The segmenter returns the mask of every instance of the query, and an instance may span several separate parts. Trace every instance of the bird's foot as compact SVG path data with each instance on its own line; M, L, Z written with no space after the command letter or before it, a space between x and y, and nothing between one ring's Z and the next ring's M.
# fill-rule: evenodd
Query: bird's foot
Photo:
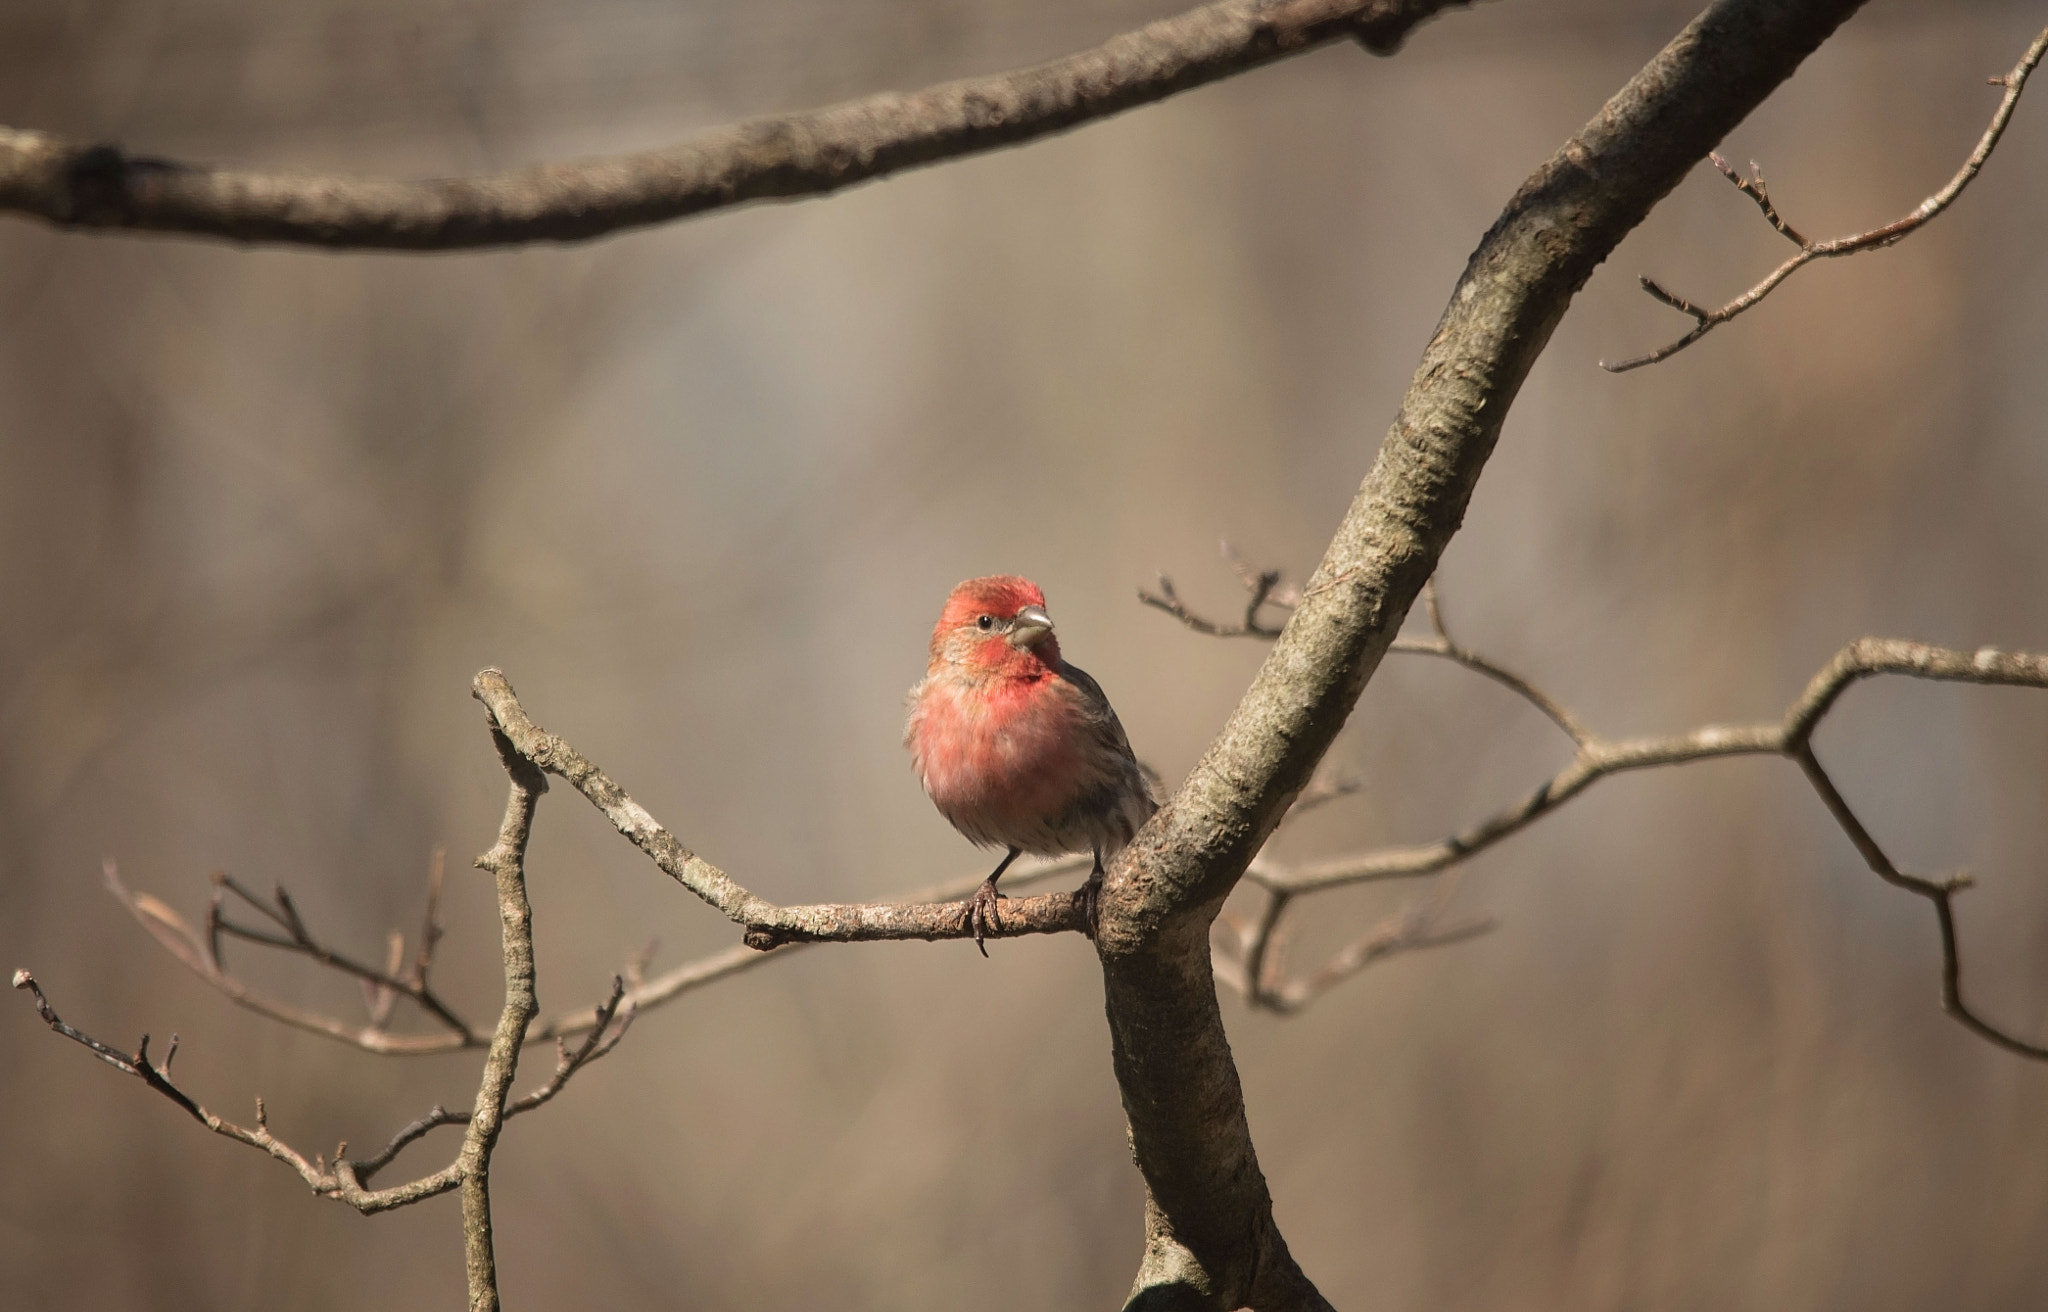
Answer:
M984 942L985 934L1002 930L996 904L1008 897L998 890L995 879L991 877L985 881L962 906L962 925L971 931L978 949L984 957L988 956Z
M1073 895L1081 906L1084 922L1084 932L1091 940L1095 939L1098 925L1100 896L1104 880L1104 871L1098 867L1089 878Z

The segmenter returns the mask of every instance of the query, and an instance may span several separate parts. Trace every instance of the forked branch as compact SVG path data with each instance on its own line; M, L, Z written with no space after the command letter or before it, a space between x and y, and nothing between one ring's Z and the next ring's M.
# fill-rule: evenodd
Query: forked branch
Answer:
M212 1132L259 1149L291 1168L314 1191L371 1215L456 1190L461 1191L470 1309L495 1312L498 1300L488 1188L490 1158L505 1119L545 1105L580 1069L614 1049L634 1016L621 978L614 977L608 998L598 1005L582 1041L574 1050L558 1039L555 1071L543 1085L515 1100L508 1094L536 1008L530 906L525 887L524 861L534 808L546 785L541 773L492 733L512 785L497 841L475 863L494 877L503 931L502 952L506 982L504 1007L491 1035L473 1107L456 1113L438 1106L400 1131L375 1156L350 1160L345 1142L331 1156L301 1152L271 1132L264 1102L257 1099L254 1125L242 1125L212 1113L172 1081L175 1035L161 1064L151 1060L147 1034L130 1055L62 1021L30 971L16 970L12 986L30 992L36 1011L51 1029L164 1096ZM217 893L205 939L156 900L126 891L109 870L110 882L132 911L185 963L217 980L229 979L219 967L219 936L225 933L297 952L373 985L422 1000L438 926L431 898L426 928L413 966L401 975L402 951L391 952L391 967L381 972L324 947L309 931L291 898L281 890L268 903L222 876L216 890L234 894L278 927L275 933L229 922L220 914L221 894ZM439 1170L390 1188L370 1189L366 1182L430 1130L453 1123L466 1128L454 1161ZM428 1009L461 1032L452 1036L459 1041L469 1034L449 1013Z
M2005 131L2028 78L2048 50L2048 29L2042 30L2010 72L1987 80L2005 90L1998 106L1973 151L1949 182L1903 217L1881 227L1826 241L1809 241L1783 219L1771 199L1759 165L1753 162L1748 179L1717 154L1709 154L1713 164L1736 188L1755 202L1767 222L1800 250L1740 296L1715 309L1704 309L1646 276L1638 278L1643 290L1656 300L1695 319L1694 329L1658 350L1618 362L1601 361L1601 367L1616 374L1666 360L1722 324L1752 308L1797 271L1813 261L1851 255L1888 246L1908 236L1948 209L1983 167Z
M2016 1054L2048 1061L2048 1048L2018 1038L1985 1019L1965 1000L1952 901L1970 883L1966 876L1926 877L1899 870L1836 787L1813 748L1813 733L1851 685L1866 678L1889 675L1974 684L2048 688L2048 656L1984 649L1965 651L1894 639L1862 638L1841 649L1815 676L1778 721L1764 723L1708 725L1664 736L1612 740L1594 734L1533 682L1452 642L1445 628L1433 581L1423 593L1433 637L1398 640L1390 650L1449 658L1506 686L1561 728L1574 744L1571 760L1522 799L1445 838L1417 846L1395 847L1298 864L1282 864L1261 855L1244 877L1266 891L1268 900L1255 922L1230 921L1219 947L1219 975L1255 1005L1281 1011L1297 1010L1333 984L1394 951L1460 940L1486 928L1481 922L1439 923L1448 892L1426 900L1346 947L1322 970L1292 983L1280 975L1277 948L1284 935L1284 914L1296 898L1335 887L1432 875L1449 870L1526 828L1607 776L1730 756L1771 755L1793 761L1868 867L1885 881L1933 903L1942 951L1943 1008L1973 1032ZM1194 631L1210 632L1215 626L1198 615L1178 615Z
M767 902L685 847L607 775L558 736L543 731L528 718L502 671L487 668L475 677L472 688L513 750L537 768L567 780L664 872L744 929L744 944L764 951L791 943L824 941L933 940L975 937L961 902L819 904L783 906ZM985 931L988 937L1087 931L1087 920L1079 894L1056 893L1004 899L997 923Z

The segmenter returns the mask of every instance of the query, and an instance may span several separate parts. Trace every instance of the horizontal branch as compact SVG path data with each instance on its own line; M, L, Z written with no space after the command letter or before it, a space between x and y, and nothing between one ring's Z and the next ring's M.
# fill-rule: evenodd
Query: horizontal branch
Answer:
M1722 757L1765 754L1795 759L1810 751L1810 739L1820 720L1851 685L1866 678L1887 674L1977 684L2048 688L2048 656L1983 649L1970 652L1893 639L1862 638L1843 648L1817 675L1777 723L1709 725L1670 735L1613 740L1589 736L1580 741L1571 761L1519 802L1437 842L1299 866L1279 875L1247 877L1272 889L1299 894L1342 885L1432 874L1469 857L1521 830L1608 775Z
M2042 30L2010 73L1988 79L2005 90L1998 106L1973 151L1949 182L1902 218L1867 231L1827 241L1809 241L1781 217L1771 199L1759 166L1751 162L1752 177L1745 178L1717 154L1709 155L1713 164L1734 186L1755 202L1766 221L1800 250L1746 292L1715 310L1703 309L1646 276L1639 278L1643 290L1656 300L1695 319L1694 329L1656 351L1618 362L1601 361L1601 368L1617 374L1666 360L1723 324L1753 307L1801 268L1812 262L1882 248L1903 239L1949 208L1988 160L2007 127L2028 78L2048 50L2048 29Z
M401 1034L384 1028L389 1016L373 1015L368 1025L286 1004L259 991L223 967L185 919L155 897L126 888L111 860L106 863L108 889L175 959L236 1004L283 1024L380 1055L421 1056L483 1047L487 1039L476 1033ZM633 968L621 1005L628 1015L644 1011L769 961L771 954L741 943L683 963L650 978ZM524 1041L551 1041L584 1035L600 1025L601 1007L586 1007L534 1023ZM1007 885L1017 887L1089 869L1090 857L1072 856L1015 866L1005 877ZM905 892L890 902L957 902L975 891L986 877L981 873ZM811 944L800 939L781 946L772 955L779 958ZM442 931L430 912L431 937L437 941ZM1352 791L1352 786L1331 786L1331 796ZM419 962L431 959L427 951L415 963L412 978L419 978Z
M524 712L503 672L488 668L474 677L473 692L488 710L494 726L523 758L570 783L662 870L744 929L746 946L766 950L797 942L975 938L965 902L824 904L781 906L762 899L686 848L606 774L559 737L541 730ZM1001 899L996 920L982 931L987 938L1088 930L1085 906L1079 894L1063 893Z
M883 93L817 110L751 120L705 132L675 146L644 152L536 165L498 174L413 181L222 169L130 154L113 145L72 142L37 132L0 128L0 208L68 227L166 232L239 241L426 251L583 240L742 203L820 195L909 168L1016 144L1085 124L1349 35L1382 54L1396 48L1414 26L1462 0L1220 0L1124 34L1075 55L1010 72L943 83L915 93Z
M1433 637L1400 639L1389 650L1444 656L1509 688L1558 726L1575 744L1572 759L1523 799L1452 835L1427 844L1390 848L1296 865L1259 857L1247 868L1245 879L1265 890L1268 898L1256 922L1232 921L1226 943L1216 945L1218 974L1253 1005L1280 1012L1296 1011L1337 983L1392 953L1464 940L1490 927L1490 920L1439 925L1448 890L1386 922L1338 952L1324 968L1300 980L1286 981L1277 965L1286 912L1297 897L1346 885L1438 874L1519 832L1610 774L1740 755L1774 755L1793 761L1868 867L1884 881L1934 903L1940 940L1944 1010L1973 1032L2016 1055L2048 1061L2048 1048L2021 1040L1981 1017L1963 997L1961 956L1951 901L1971 884L1967 876L1923 877L1900 870L1849 806L1813 750L1812 739L1819 724L1854 683L1884 674L1983 685L2048 688L2048 656L1987 648L1965 651L1894 639L1861 638L1837 652L1775 723L1709 725L1665 736L1610 740L1599 737L1533 682L1451 640L1432 579L1422 592ZM1161 606L1197 632L1234 637L1229 628L1179 607ZM1277 570L1254 575L1232 563L1242 581L1262 600L1278 586Z

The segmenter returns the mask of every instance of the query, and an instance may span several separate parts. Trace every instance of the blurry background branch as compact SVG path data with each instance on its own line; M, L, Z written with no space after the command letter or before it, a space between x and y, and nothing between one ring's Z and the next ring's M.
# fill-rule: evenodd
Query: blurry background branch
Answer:
M1871 230L1826 241L1810 241L1783 219L1771 198L1759 165L1752 161L1750 178L1745 178L1717 153L1708 156L1713 164L1737 189L1754 201L1766 221L1800 250L1762 280L1718 309L1704 310L1645 275L1638 279L1644 291L1658 301L1694 318L1697 325L1682 337L1650 353L1617 362L1601 361L1602 368L1616 374L1663 361L1760 302L1795 272L1815 260L1851 255L1888 246L1906 237L1949 208L1986 163L2008 125L2027 80L2048 49L2048 28L2042 29L2009 73L1989 78L1990 84L2004 87L2004 94L1975 148L1948 183L1900 219Z
M1025 548L1079 629L1147 752L1185 768L1250 651L1175 642L1105 596L1222 506L1307 558L1351 491L1349 428L1410 378L1414 351L1485 215L1473 177L1513 177L1603 96L1669 10L1571 3L1491 11L1468 48L1389 71L1342 49L1065 140L812 206L559 254L428 261L311 260L0 226L11 302L9 664L34 659L0 710L12 738L64 749L10 756L5 933L78 974L67 1009L123 1016L180 995L105 919L88 871L104 851L150 851L186 870L288 871L318 937L381 964L384 924L416 920L416 856L502 799L465 786L438 692L494 652L623 777L688 798L694 839L802 900L895 883L875 853L940 870L954 844L906 782L892 736L898 653L816 620L822 594L903 636L964 553L1007 562ZM1514 852L1548 877L1501 892L1517 933L1326 998L1309 1028L1237 1044L1270 1170L1333 1301L1446 1306L1596 1305L1678 1289L1715 1302L1904 1307L1972 1287L2040 1301L2032 1073L1919 1006L1917 910L1877 897L1849 921L1816 881L1768 878L1848 850L1762 769L1606 790ZM1737 388L1680 369L1611 407L1578 394L1517 425L1460 537L1478 611L1552 652L1607 622L1565 691L1593 722L1692 725L1811 674L1810 632L1990 633L2040 647L2036 339L2028 204L1984 204L1862 279L1812 279L1881 303L1802 343L1789 313L1721 343L1751 359ZM578 1092L605 1107L524 1137L496 1198L550 1219L520 1235L541 1303L633 1306L682 1288L706 1306L829 1307L850 1277L892 1307L974 1287L990 1308L1099 1305L1126 1283L1136 1181L1115 1170L1125 1132L1105 1085L1084 944L1008 953L997 989L966 951L829 954L677 1018L683 1040L620 1053L637 1071ZM704 38L698 6L142 4L15 43L10 114L89 141L149 134L192 157L438 171L561 156L563 139L677 141L687 126L1080 49L1122 20L1100 6L740 7ZM129 1090L45 1044L23 1014L0 1072L14 1129L0 1156L36 1212L0 1238L0 1260L39 1307L291 1305L312 1271L376 1270L337 1299L422 1307L456 1301L434 1227L359 1226L337 1209L299 1206L289 1178L191 1135L116 1135ZM2040 20L2010 6L1915 6L1874 13L1758 131L1841 161L1829 189L1906 186L1928 142L1981 129L1978 83ZM1889 841L2026 850L2044 699L1972 695L1946 720L1853 716L1945 767L1885 800L1840 776ZM1476 768L1433 756L1416 708L1373 698L1387 805L1478 815L1521 788L1510 734ZM304 1116L355 1116L391 1071L344 1082L336 1055L271 1027L232 1026L203 1052L225 1088L302 1089ZM667 888L576 898L550 942L605 977ZM1014 485L1014 451L1062 493L1062 531L1023 543L979 508ZM372 601L238 655L200 634L219 613L242 627L349 586ZM2026 940L2040 889L2010 880L1973 951ZM718 1134L641 1134L647 1086L718 1118ZM1556 344L1585 358L1621 304L1594 284ZM990 1281L972 1232L1071 1255ZM424 29L429 63L387 62L372 13ZM1637 655L1696 638L1705 613L1726 642L1683 662ZM665 69L622 92L618 35ZM595 866L612 835L564 823L559 841ZM790 1014L836 1044L761 1044ZM1133 497L1104 467L1158 470L1160 495ZM1699 194L1673 197L1678 231L1701 231ZM488 1029L453 980L454 943L436 987ZM1607 858L1556 840L1583 822ZM1649 848L1672 877L1627 878ZM1868 1255L1847 1285L1828 1254Z
M750 201L814 196L904 169L1015 144L1120 112L1341 38L1353 37L1379 54L1393 52L1416 24L1463 0L1221 0L1119 36L1091 50L1009 73L945 83L912 94L884 93L818 110L753 120L705 132L675 147L610 157L544 164L481 177L399 181L225 170L129 154L114 145L69 142L37 132L0 129L0 208L68 227L126 229L339 248L447 250L540 241L578 241Z
M423 977L396 977L357 966L335 951L306 952L314 961L346 974L372 976L378 991L366 993L367 1024L297 1007L263 993L227 969L185 919L156 897L128 889L109 861L106 884L117 899L173 957L234 1002L271 1019L375 1053L402 1056L430 1055L486 1046L489 1038L458 1022L444 1022L444 1031L419 1034L392 1032L387 997L413 997L425 987ZM703 986L827 940L793 939L767 951L742 943L696 958L650 977L646 973L654 944L626 964L619 1006L627 1017L666 1003ZM526 1031L525 1042L565 1040L603 1029L608 1014L602 1004L546 1019L536 1017ZM978 888L986 874L977 874L909 891L874 905L956 904ZM1084 874L1091 864L1088 856L1070 856L1017 865L1004 877L1011 886L1027 885L1062 875ZM252 897L231 879L216 875L216 889L233 889L242 897ZM402 956L403 936L395 929L390 934L392 957ZM296 945L264 936L250 937L284 949Z
M2024 1041L1984 1019L1962 996L1962 957L1954 925L1952 899L1972 883L1967 875L1925 877L1900 870L1845 800L1813 749L1812 738L1821 721L1854 682L1884 674L1972 684L2048 688L2048 656L1984 648L1969 652L1902 640L1865 637L1842 648L1812 679L1779 721L1755 724L1712 724L1669 735L1613 740L1589 732L1560 703L1529 680L1455 643L1445 625L1434 578L1423 592L1431 637L1398 639L1390 650L1447 658L1503 684L1552 721L1574 744L1571 761L1521 800L1435 842L1285 865L1260 857L1244 877L1265 890L1268 899L1256 919L1228 919L1219 947L1219 976L1254 1005L1285 1012L1297 1010L1338 982L1395 951L1459 941L1486 929L1486 921L1440 923L1454 886L1445 887L1338 952L1326 966L1301 980L1287 980L1281 962L1284 914L1299 896L1353 884L1427 876L1452 868L1534 823L1605 777L1631 771L1741 755L1774 755L1794 762L1871 870L1887 882L1930 901L1936 913L1942 956L1943 1009L1969 1029L2012 1053L2048 1061L2048 1048ZM1279 572L1236 570L1257 603L1279 605ZM1145 597L1199 633L1214 634L1229 631L1177 604ZM1172 599L1171 583L1161 576L1161 594ZM1226 543L1225 556L1237 567L1236 553Z

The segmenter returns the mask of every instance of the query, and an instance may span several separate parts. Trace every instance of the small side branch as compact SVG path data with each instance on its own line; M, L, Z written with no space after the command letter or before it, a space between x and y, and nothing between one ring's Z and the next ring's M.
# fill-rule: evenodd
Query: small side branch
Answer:
M488 709L494 729L518 756L540 770L567 780L662 870L744 929L744 944L764 951L799 942L973 938L964 903L872 903L781 906L762 899L686 848L604 772L559 737L540 729L525 713L503 672L488 668L474 677L473 693ZM989 937L1087 931L1085 908L1079 895L1061 893L1003 900L996 923L984 932Z
M1284 1015L1296 1013L1338 985L1380 961L1405 952L1458 944L1490 931L1498 923L1490 916L1481 915L1452 919L1447 913L1458 883L1453 872L1435 890L1339 949L1322 967L1301 978L1287 978L1283 963L1291 922L1284 917L1294 895L1284 892L1269 892L1258 920L1247 923L1232 917L1219 922L1223 932L1214 946L1216 978L1239 992L1251 1006Z
M1716 153L1708 156L1714 165L1736 188L1756 203L1766 222L1800 249L1761 281L1736 298L1713 310L1703 309L1644 275L1639 280L1643 290L1655 299L1695 319L1694 328L1659 350L1617 362L1601 361L1601 368L1613 373L1625 372L1670 358L1722 324L1752 308L1801 268L1814 261L1847 256L1891 245L1914 232L1950 207L1985 165L2007 127L2028 78L2048 50L2048 29L2042 30L2009 73L1989 78L1990 84L2003 87L2005 92L1978 144L1948 183L1903 217L1881 227L1827 241L1809 241L1781 217L1770 196L1759 166L1753 162L1748 179Z
M13 986L30 992L39 1016L56 1032L166 1097L214 1133L257 1147L295 1171L317 1193L373 1214L453 1191L460 1191L471 1312L496 1312L498 1299L489 1192L490 1160L505 1120L549 1103L579 1070L613 1050L635 1014L623 978L614 976L608 997L595 1008L578 1046L558 1037L556 1067L547 1082L516 1100L508 1094L537 1011L530 903L526 893L524 862L535 806L547 783L539 770L494 729L493 740L511 783L497 840L475 863L494 876L501 922L505 1001L489 1041L474 1103L466 1113L438 1107L401 1130L374 1157L349 1160L345 1143L336 1147L331 1161L321 1153L310 1157L271 1134L260 1098L253 1127L234 1123L209 1111L171 1081L175 1037L161 1065L151 1061L147 1035L131 1056L62 1021L29 970L16 971ZM221 876L204 938L158 901L122 888L110 867L108 874L116 893L173 954L212 979L232 981L219 966L219 941L223 933L301 953L370 984L372 1017L385 1006L377 993L401 993L422 1001L439 927L437 912L440 863L436 860L420 947L408 969L402 942L393 943L386 969L369 968L319 944L282 888L267 902ZM440 1125L463 1125L464 1138L454 1160L440 1170L392 1188L370 1189L365 1182L390 1164L404 1149ZM225 895L233 895L276 928L262 930L228 920L219 913ZM429 1012L458 1027L451 1014L426 1002Z
M1261 613L1269 606L1290 614L1301 598L1299 588L1284 583L1279 570L1252 571L1244 562L1230 542L1220 543L1222 553L1249 595L1242 619L1231 624L1210 620L1189 609L1180 598L1170 577L1163 573L1157 576L1156 591L1140 589L1138 595L1141 602L1170 614L1191 629L1206 636L1231 637L1278 638L1281 629L1264 621Z
M271 1133L263 1100L257 1099L254 1125L244 1126L210 1112L171 1081L170 1064L177 1047L175 1036L161 1066L150 1061L148 1035L144 1035L132 1057L63 1022L30 971L24 969L14 972L13 987L30 991L37 1014L57 1033L81 1045L118 1070L138 1078L212 1132L255 1147L291 1168L318 1195L336 1199L368 1215L415 1203L459 1187L462 1177L456 1165L390 1189L366 1190L343 1155L346 1145L340 1145L331 1163L320 1153L309 1157Z
M442 934L438 919L439 861L430 877L427 928L410 968L402 966L404 941L395 931L386 969L373 968L323 943L310 932L285 889L277 887L275 903L258 897L227 874L216 873L204 934L161 900L126 887L113 859L103 863L104 882L111 893L172 956L236 1004L288 1026L336 1039L369 1052L390 1055L419 1055L484 1047L487 1039L459 1017L432 989L429 980L433 946ZM256 989L227 968L222 940L230 937L298 953L365 984L368 1022L354 1022L287 1004ZM440 1033L401 1034L388 1029L392 1001L401 996L410 999L443 1027ZM273 932L233 922L225 911L231 897L279 927Z
M624 1036L636 1013L633 1004L627 1000L625 981L615 975L610 996L596 1007L581 1044L572 1052L563 1039L557 1038L557 1062L551 1078L537 1089L507 1103L503 1111L506 1119L534 1110L552 1100L578 1070L611 1052ZM473 1115L470 1111L451 1111L438 1104L426 1114L403 1128L376 1155L353 1163L358 1178L365 1181L391 1163L400 1152L436 1128L446 1125L469 1125Z
M1426 844L1370 850L1296 865L1261 856L1249 866L1243 879L1265 890L1267 901L1256 921L1229 920L1214 948L1216 972L1257 1007L1293 1012L1367 965L1400 951L1464 940L1490 927L1490 920L1443 925L1444 889L1355 941L1313 975L1288 982L1278 966L1286 933L1286 913L1299 897L1347 885L1440 875L1535 823L1604 778L1633 771L1735 756L1777 756L1793 762L1867 866L1884 881L1933 903L1941 945L1944 1009L1967 1028L2014 1054L2048 1061L2048 1048L2018 1038L1981 1016L1964 997L1962 958L1954 923L1953 898L1971 885L1967 876L1923 877L1898 869L1834 784L1812 747L1816 729L1850 687L1865 679L1886 675L1982 685L2048 689L2048 656L1988 648L1966 651L1895 639L1861 638L1836 652L1776 722L1708 725L1663 736L1608 740L1594 733L1534 682L1451 639L1433 579L1421 594L1432 636L1399 639L1391 650L1444 657L1500 683L1549 717L1575 744L1571 759L1524 797L1456 832ZM1218 626L1195 615L1191 628L1209 633Z
M381 1055L418 1056L484 1047L485 1037L475 1033L400 1034L389 1031L384 999L400 995L378 984L382 997L372 997L370 1025L286 1004L257 991L221 966L218 944L209 945L184 918L153 896L127 888L111 859L105 865L108 889L175 960L239 1005L287 1025ZM626 971L627 988L620 1004L623 1015L634 1015L765 963L772 954L742 943L683 963L650 977L645 974L646 960L629 964ZM410 986L424 986L434 944L444 935L437 909L442 857L437 853L429 885L428 930L408 974L392 980L409 986L399 992L411 997ZM526 1042L575 1039L600 1026L601 1007L585 1007L530 1025ZM1087 871L1090 859L1071 856L1014 867L1005 880L1014 889ZM888 900L891 904L956 903L976 890L986 875L980 873L905 892ZM1297 802L1298 811L1356 790L1354 781L1321 782ZM780 956L810 946L816 940L791 940L775 951ZM466 1123L466 1114L439 1124ZM402 937L394 931L392 939L402 947Z

